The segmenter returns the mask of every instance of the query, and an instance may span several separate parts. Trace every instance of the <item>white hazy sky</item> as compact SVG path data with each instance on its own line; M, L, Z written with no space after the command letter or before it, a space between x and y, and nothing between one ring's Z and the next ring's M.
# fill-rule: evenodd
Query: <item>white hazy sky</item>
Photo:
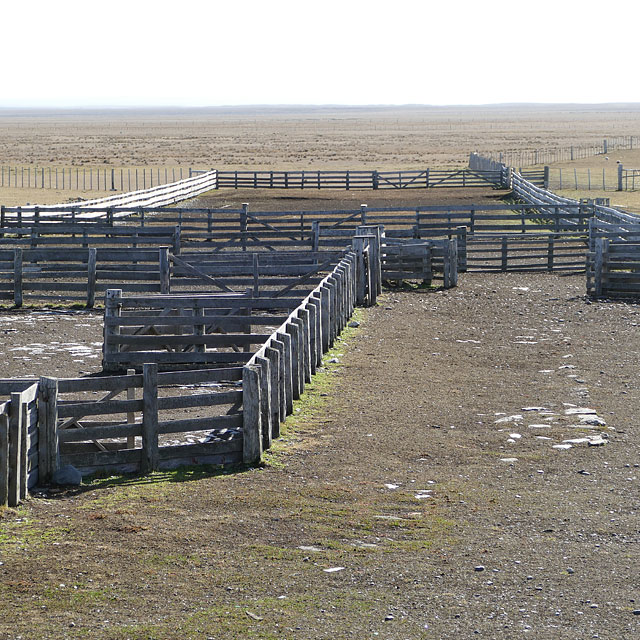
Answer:
M495 2L460 0L338 0L231 0L219 1L112 0L93 2L74 0L30 0L23 2L4 0L0 9L0 107L172 105L193 106L260 104L475 104L510 102L640 102L640 83L638 79L638 0L620 0L604 3L587 0L551 0Z

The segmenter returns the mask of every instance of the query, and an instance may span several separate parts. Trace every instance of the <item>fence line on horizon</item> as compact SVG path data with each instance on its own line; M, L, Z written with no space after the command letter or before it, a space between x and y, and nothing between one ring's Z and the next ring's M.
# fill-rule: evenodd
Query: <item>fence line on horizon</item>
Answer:
M543 149L495 152L490 152L483 155L508 166L517 167L524 167L574 161L598 155L607 155L610 151L640 149L640 136L621 136L619 137L603 139L602 143L564 147L553 149Z
M0 188L51 189L69 191L109 191L124 192L135 191L176 182L192 175L193 169L188 167L116 168L76 167L42 167L15 165L1 165L0 170Z

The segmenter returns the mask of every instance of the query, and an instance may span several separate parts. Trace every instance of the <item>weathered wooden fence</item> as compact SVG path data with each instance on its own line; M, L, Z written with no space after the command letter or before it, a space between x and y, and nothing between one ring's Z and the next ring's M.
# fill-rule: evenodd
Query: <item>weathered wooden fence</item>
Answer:
M326 352L347 323L356 304L374 304L380 287L379 269L374 259L379 255L379 236L362 231L353 241L353 246L307 295L294 301L285 298L255 299L247 295L219 296L214 310L235 309L237 304L250 304L252 309L286 308L285 315L197 315L212 308L212 295L188 308L196 313L196 318L169 315L152 317L156 327L195 327L183 342L181 334L163 335L158 341L140 346L153 348L172 337L179 339L169 348L197 354L213 335L206 332L207 322L223 331L237 326L249 331L252 324L269 327L272 332L258 336L244 333L217 335L226 342L236 342L242 347L263 343L257 351L234 352L231 366L217 359L218 368L159 372L158 362L139 360L143 373L97 378L0 381L0 395L11 394L11 401L0 403L0 499L16 505L34 483L47 484L61 465L71 464L83 473L104 472L143 472L195 464L255 463L278 434L281 421L293 411L293 400L298 398ZM132 305L131 323L105 324L105 352L122 349L125 341L106 337L124 327L138 327L149 319L134 312L147 309L150 303L138 299L142 306ZM186 300L168 296L166 305L153 300L154 309L187 309ZM134 339L146 337L132 332ZM147 355L157 359L152 349ZM211 365L209 359L198 364Z
M225 293L221 294L195 294L140 296L123 296L120 289L111 289L106 292L104 330L103 369L109 371L138 366L150 362L183 369L189 366L232 364L244 364L250 357L252 346L262 344L269 334L251 332L253 326L274 326L280 318L270 315L253 316L255 312L288 312L299 305L299 297L254 297L248 294Z
M19 308L24 302L43 301L59 303L83 303L89 308L93 307L97 296L116 285L127 292L170 293L170 247L163 247L159 249L130 249L114 248L60 249L56 248L40 249L0 249L0 300L12 301Z
M635 223L618 223L606 222L595 218L590 222L589 251L587 258L587 294L596 297L640 297L640 219Z
M502 185L503 175L501 171L483 170L470 168L455 170L442 170L432 169L399 171L358 170L279 171L218 171L218 188L303 189L343 189L347 190L364 189L368 190L387 189L410 189L421 188L498 186Z
M0 506L6 505L14 507L25 498L29 489L39 482L39 441L37 395L39 386L29 381L12 380L14 381L0 381L0 396L11 396L8 401L0 402Z

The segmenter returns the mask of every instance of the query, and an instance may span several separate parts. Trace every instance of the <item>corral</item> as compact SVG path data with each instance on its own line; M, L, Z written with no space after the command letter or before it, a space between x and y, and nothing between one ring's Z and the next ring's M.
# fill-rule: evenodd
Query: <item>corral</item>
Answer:
M490 547L497 537L496 526L505 526L527 538L530 549L540 552L538 564L556 568L569 563L577 567L581 553L564 552L551 534L533 536L513 519L527 520L526 509L533 510L540 520L537 527L558 530L557 518L561 518L561 511L553 509L543 514L533 495L542 488L548 492L561 504L567 496L563 482L567 475L559 456L552 462L528 441L528 432L523 433L523 445L515 456L523 462L498 463L500 480L491 480L497 468L486 463L488 457L504 449L515 449L518 445L505 445L495 427L473 426L467 416L470 407L487 416L504 411L508 416L517 413L524 406L550 409L558 415L563 413L562 401L579 403L588 401L595 406L605 406L616 412L615 425L623 424L629 418L621 404L606 396L606 389L614 380L594 370L587 358L580 356L580 343L588 343L593 357L601 361L600 351L605 351L607 342L594 331L594 324L577 324L582 308L581 296L585 288L584 273L561 280L553 275L513 274L469 273L462 289L423 295L400 291L386 294L383 304L370 313L375 322L365 321L364 337L349 338L350 347L342 346L341 351L347 351L346 368L338 381L339 394L362 414L356 417L346 405L332 403L324 411L326 426L313 432L320 444L303 443L302 467L289 462L287 474L292 474L292 483L265 505L272 513L257 529L245 523L248 515L256 505L246 492L256 488L255 480L240 476L232 481L220 478L231 493L225 498L213 494L205 502L217 515L227 511L239 526L238 534L226 532L231 541L242 548L250 562L254 562L286 597L280 606L275 600L274 591L255 586L248 592L247 585L219 565L217 551L208 556L196 552L193 558L184 560L163 558L179 567L185 579L184 583L169 569L175 592L185 602L197 602L195 594L189 592L186 581L203 575L197 567L215 566L220 575L214 581L215 599L223 601L231 613L226 614L211 603L208 595L203 595L198 602L205 608L201 621L182 621L179 615L173 615L171 626L184 625L184 635L196 637L199 629L219 630L224 636L234 633L267 633L266 628L273 629L272 614L278 622L294 628L297 622L312 636L320 636L328 613L332 631L347 634L347 630L360 629L363 633L378 627L374 619L381 618L380 630L395 638L424 628L424 624L416 625L419 620L426 621L442 637L446 637L443 621L448 621L449 630L463 624L472 624L467 609L472 601L455 601L453 594L466 592L463 583L469 581L468 573L475 574L466 562L501 568L486 587L479 583L474 588L485 593L484 605L473 614L476 628L490 632L492 623L489 614L503 605L509 614L500 621L510 625L515 634L525 620L518 624L506 600L497 594L520 588L518 570L490 563L501 555ZM621 585L607 592L608 601L604 604L604 592L594 585L590 601L600 606L588 621L582 621L573 611L580 607L579 598L585 599L578 586L564 581L562 588L566 604L563 622L573 629L599 629L604 618L617 633L632 633L631 624L626 621L623 601L628 592L624 587L625 571L620 569ZM576 222L584 258L588 242L588 231L582 224L589 206L571 203L550 204L545 217L551 229L543 229L540 235L547 236L552 231L562 232L555 226ZM500 535L497 547L522 561L529 575L535 576L535 588L542 586L541 599L545 603L560 582L553 576L543 576L537 567L535 558L519 551L510 535ZM145 633L164 634L159 625L145 631L142 625L154 618L124 610L111 611L110 618L127 627L122 634L141 637ZM609 501L609 509L615 512L618 523L616 531L622 542L629 539L629 515L623 503L633 498L623 486L618 497ZM184 543L187 535L197 539L197 543L186 545L195 550L203 542L204 529L208 538L214 530L224 535L225 527L206 519L201 521L202 527L189 527L191 533L174 535ZM350 568L356 565L369 576L372 583L360 601L340 576L351 573L357 584L363 585L361 575L355 576ZM471 225L471 208L454 213L439 230L444 235L458 235L452 232L458 227ZM572 426L559 419L540 434L556 443L571 437ZM550 361L567 355L576 354L571 360L558 360L560 369L569 361L578 373L576 382L564 377L563 371L558 370L557 376L536 372L550 369ZM464 521L482 522L487 534L476 533L473 545L461 547L453 538L466 535ZM588 456L601 455L585 447L566 454L579 462L569 462L567 467L575 473L579 465L594 470ZM345 568L337 573L328 590L304 572L305 566L312 570ZM311 532L297 531L296 505L319 516L304 519L313 523ZM146 517L123 513L122 532L149 525ZM536 249L536 258L530 257L532 268L548 271L549 251L547 237L544 250ZM153 369L148 369L145 375L124 376L131 391L153 378ZM509 506L498 498L503 484L524 504ZM419 384L419 400L409 395L404 396L407 406L405 411L393 399L405 388L415 393L415 383ZM383 550L395 559L402 559L403 570L389 568L378 551ZM117 407L122 411L139 411L144 400L132 398ZM593 518L589 502L572 493L568 502L579 502L586 517ZM540 220L530 220L523 209L520 216L514 215L517 227L531 224L533 230ZM606 314L606 305L585 307L592 321ZM393 612L395 619L407 627L389 630L394 622L383 623L385 608ZM385 387L396 392L382 394L370 385L378 385L380 371L386 371ZM181 335L171 334L178 339L195 346L195 331L187 328ZM420 242L425 238L414 238L415 211L405 211L411 238ZM459 480L445 480L447 460L458 469ZM379 414L391 416L393 429L378 430ZM375 462L366 473L360 472L354 455ZM485 309L496 308L496 315L487 326L480 324ZM410 357L404 350L391 348L399 339L413 345ZM618 444L625 442L631 447L632 441L619 430L611 434ZM269 483L278 473L275 468L264 473L264 490L269 491ZM499 345L494 359L484 351L483 342ZM186 487L177 490L182 500L192 504L185 491L199 483L186 483ZM544 609L541 613L545 627L554 621L553 612ZM297 592L310 578L313 583L306 599ZM255 274L253 260L244 275L234 277L254 280ZM88 529L95 535L102 520L88 519ZM407 602L417 604L420 600L431 603L429 608L408 609ZM472 209L482 215L506 215L506 211ZM607 545L607 559L618 558L617 546ZM104 579L91 561L90 574L104 585ZM233 387L219 387L208 395L234 393ZM328 485L321 469L325 466L336 476ZM495 385L500 379L502 404L496 405ZM626 358L618 363L620 375L628 375ZM446 569L452 552L460 562L454 568ZM421 549L425 562L414 560L413 547ZM530 489L531 475L547 481ZM500 259L494 263L502 269L502 240L498 240ZM125 489L131 503L126 509L141 504ZM242 603L240 611L235 615L231 598ZM525 392L521 388L522 380L531 380L532 387ZM156 584L152 569L147 576L145 584ZM590 566L606 562L604 553L599 560L589 559ZM606 534L598 530L598 544L605 544ZM419 574L428 567L442 573L440 579L436 573ZM135 601L127 586L125 590L127 604ZM176 326L196 327L183 322L176 313ZM491 426L492 420L479 415L478 421ZM504 375L490 375L492 366L503 371ZM284 573L282 581L273 572L276 566ZM388 590L399 588L399 597L391 596ZM242 230L237 231L236 243L242 243ZM549 637L564 637L556 628ZM357 615L352 610L358 603L363 607ZM77 622L87 629L82 613ZM381 605L371 604L384 593ZM287 533L270 534L271 527ZM565 320L575 323L572 328L563 326ZM145 601L154 608L154 600L151 596ZM540 447L547 446L544 440L535 440ZM406 494L405 487L415 494L415 499ZM403 214L398 212L378 212L382 215ZM434 529L434 518L438 518L439 531ZM175 257L184 259L187 248ZM123 296L146 295L133 291ZM518 474L519 465L525 474L521 480ZM78 418L64 414L59 420ZM447 431L450 423L460 431ZM309 613L296 613L301 607L308 609ZM629 398L635 399L635 390L632 386ZM388 576L383 578L381 571L385 565ZM94 393L98 393L100 383L96 380ZM431 478L435 485L426 485L426 478ZM509 256L506 272L513 267ZM510 430L523 431L516 423ZM540 468L545 471L545 476L536 476ZM189 322L195 322L191 313L186 316ZM511 238L503 228L501 237ZM379 323L391 333L376 328ZM341 504L349 504L349 509L339 509ZM368 210L364 222L371 223ZM543 316L553 322L545 326ZM226 549L226 541L215 545ZM243 540L250 530L251 541ZM298 558L296 545L303 547ZM581 270L577 264L568 272ZM412 488L411 479L421 483ZM246 611L263 620L259 621L248 615ZM359 208L345 212L352 216ZM593 397L583 393L586 386ZM569 214L573 211L577 215L574 221ZM330 531L334 529L340 532L337 537ZM250 569L243 567L248 575L253 575ZM24 400L28 412L30 400ZM464 471L460 467L460 462L468 467ZM486 518L478 514L488 510ZM212 270L204 275L215 277ZM460 362L468 363L469 367L461 367ZM554 209L560 207L560 213L556 216ZM428 361L438 366L426 367ZM83 495L70 500L84 500ZM544 548L548 559L542 560ZM50 506L59 509L61 502ZM87 589L80 584L79 588L83 593ZM52 599L47 597L47 605L51 606ZM486 554L476 560L478 552ZM103 393L117 390L104 388ZM631 306L628 315L636 313ZM282 518L284 529L277 523ZM352 622L345 627L346 617ZM321 225L318 237L323 238ZM539 341L539 347L529 346ZM186 378L183 387L191 383ZM232 384L235 380L220 380ZM600 380L606 381L600 390ZM142 531L140 535L153 539ZM525 595L515 600L525 601ZM417 325L423 330L416 334ZM72 402L69 410L76 411ZM439 593L440 602L433 598ZM210 490L216 485L207 483ZM207 286L201 278L201 287ZM93 428L111 428L104 425ZM75 540L73 532L68 539ZM109 633L107 626L101 632ZM323 421L321 413L316 419ZM348 441L351 446L343 450ZM488 486L494 493L486 492ZM444 517L454 518L445 522Z

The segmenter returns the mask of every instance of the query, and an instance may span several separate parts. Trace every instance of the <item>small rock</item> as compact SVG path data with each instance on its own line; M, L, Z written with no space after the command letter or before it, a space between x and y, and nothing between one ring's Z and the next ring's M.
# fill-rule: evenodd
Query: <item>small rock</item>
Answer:
M608 444L608 440L605 438L600 436L598 437L594 437L588 440L588 446L603 446L607 444Z
M636 609L632 611L633 615L640 615L640 609Z
M387 614L385 617L384 621L390 621L394 620L394 616L391 614Z
M360 322L354 320L349 322L348 325L351 328L357 328L360 326Z
M481 572L485 570L485 568L483 565L479 565L474 567L474 571L479 572Z
M52 484L60 486L78 486L82 484L82 476L78 469L71 465L64 465L55 472L52 477Z
M566 450L572 448L572 445L570 444L555 444L557 445L552 445L552 448L560 450Z
M584 407L575 407L573 408L565 409L565 415L593 415L598 414L596 410Z
M338 358L331 358L329 361L330 363L335 364L340 362Z
M586 470L580 470L578 473L582 475L588 476L592 474Z
M567 568L567 573L570 574L570 575L575 573L574 569L570 567Z

